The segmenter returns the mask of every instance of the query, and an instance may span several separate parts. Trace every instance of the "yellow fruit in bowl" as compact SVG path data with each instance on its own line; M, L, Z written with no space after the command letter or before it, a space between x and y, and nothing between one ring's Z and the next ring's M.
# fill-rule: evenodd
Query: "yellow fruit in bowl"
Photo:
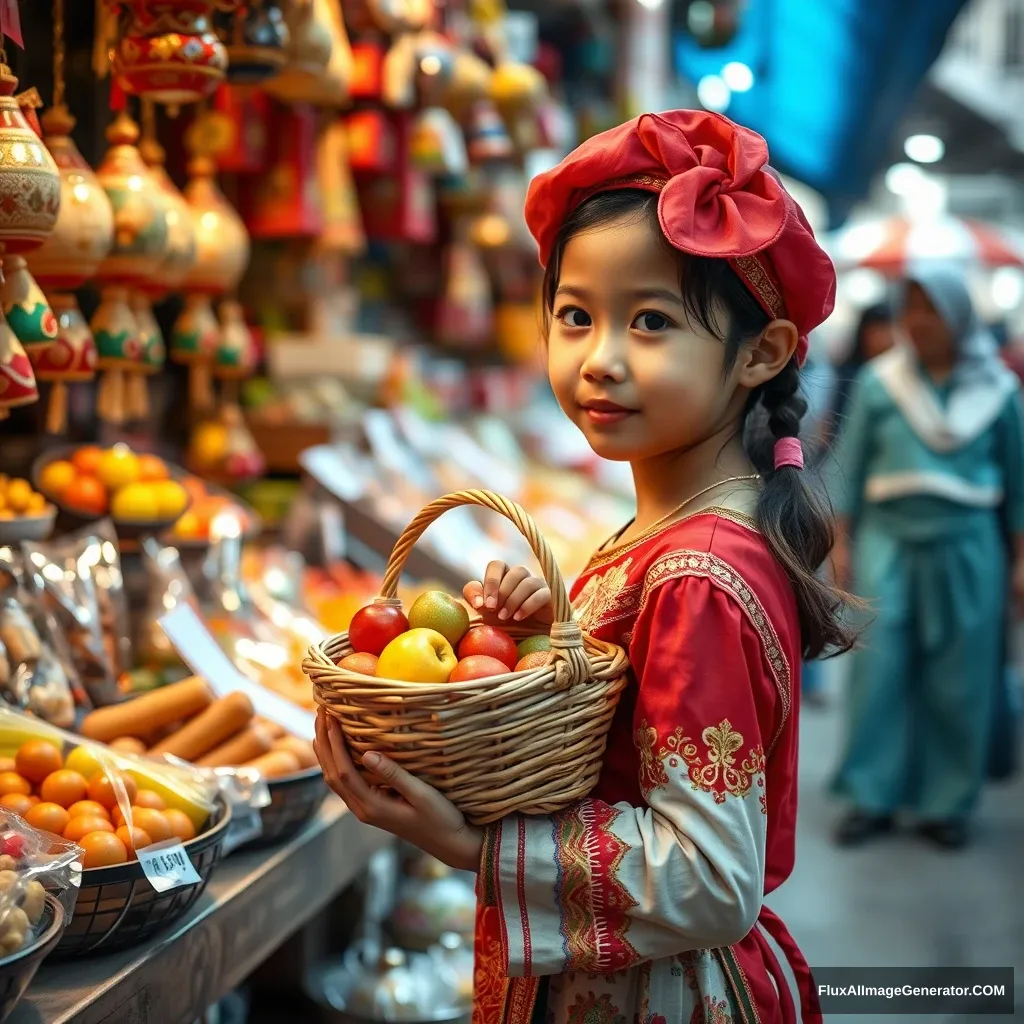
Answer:
M111 513L114 519L128 522L137 521L149 521L161 518L158 504L151 484L131 483L115 492L110 504Z
M22 513L27 510L33 494L33 489L27 480L16 478L9 481L6 488L6 506L15 513Z
M175 537L184 540L199 540L204 539L206 535L200 518L194 510L188 510L176 521L172 532Z
M26 514L32 516L41 516L47 511L48 507L47 499L41 494L37 492L33 492L26 510Z
M160 518L180 517L188 505L188 495L184 487L175 480L163 480L153 482L148 484L158 507Z
M117 444L111 448L103 451L98 461L96 474L103 485L111 492L121 489L138 481L140 473L139 458L126 444Z
M70 485L77 475L77 471L72 463L66 460L56 460L46 465L41 471L39 478L39 484L42 489L58 499L65 489Z

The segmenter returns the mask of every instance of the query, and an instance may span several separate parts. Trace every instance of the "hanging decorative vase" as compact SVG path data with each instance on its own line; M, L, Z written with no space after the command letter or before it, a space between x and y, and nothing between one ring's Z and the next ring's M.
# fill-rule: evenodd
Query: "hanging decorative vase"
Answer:
M140 153L149 170L151 179L156 185L156 195L166 227L167 242L164 257L152 277L140 289L155 302L176 291L185 279L194 264L196 256L195 233L192 210L185 198L167 174L163 147L153 138L145 138L140 145Z
M220 36L225 43L229 62L227 74L230 82L240 85L252 86L265 82L281 71L287 61L285 51L289 41L289 31L278 0L250 0L237 13L217 15L217 25Z
M97 176L111 203L114 213L114 239L110 252L99 268L97 279L103 287L101 304L93 318L92 326L98 354L98 367L104 375L97 398L97 413L104 421L117 424L124 423L129 413L126 373L140 372L143 350L138 337L136 320L129 305L129 291L145 287L159 270L167 253L168 230L164 200L137 147L139 128L126 112L122 112L106 132L111 146L97 171Z
M73 293L57 292L51 298L51 304L57 320L57 337L34 363L37 381L51 384L47 410L46 429L51 435L65 432L67 420L67 384L91 381L96 374L97 352L92 332Z
M41 289L29 271L24 256L6 256L3 262L4 284L0 292L0 300L7 323L18 337L34 365L57 336L57 320Z
M0 419L7 418L10 409L38 401L38 391L32 367L26 352L0 311Z
M165 346L162 333L153 311L151 301L143 291L135 291L130 298L130 307L134 318L139 355L127 372L125 384L126 417L130 421L138 422L148 419L150 410L147 378L162 369L165 361Z
M348 100L348 85L351 74L351 52L340 14L338 0L291 0L286 17L289 33L285 67L267 83L266 90L275 98L287 103L312 103L322 106L340 106Z
M256 364L255 341L245 319L242 307L236 300L223 300L219 310L220 326L213 373L223 386L223 398L227 404L238 404L238 382L251 376Z

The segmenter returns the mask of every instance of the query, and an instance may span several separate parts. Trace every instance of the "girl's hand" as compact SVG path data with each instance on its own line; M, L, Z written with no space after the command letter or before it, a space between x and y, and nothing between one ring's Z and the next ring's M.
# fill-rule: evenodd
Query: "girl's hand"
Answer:
M553 620L553 615L550 591L544 579L533 576L527 568L522 566L510 569L506 563L494 560L487 567L483 583L476 581L468 583L464 589L464 599L486 619L499 622L534 620L538 623L550 625Z
M346 804L359 821L388 831L456 869L478 872L482 853L483 831L467 822L460 811L439 792L410 774L386 757L375 752L365 753L361 762L396 793L371 786L359 775L350 757L338 720L319 707L317 711L315 750L328 785Z

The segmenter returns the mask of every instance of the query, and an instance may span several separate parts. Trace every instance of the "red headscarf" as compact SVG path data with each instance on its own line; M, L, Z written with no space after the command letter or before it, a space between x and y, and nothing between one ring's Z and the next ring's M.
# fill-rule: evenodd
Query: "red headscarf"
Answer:
M530 185L525 208L526 221L539 246L541 264L546 266L556 234L571 210L598 192L629 188L658 192L658 219L665 237L676 249L698 256L726 258L770 317L792 320L800 334L796 359L802 364L807 354L807 334L831 314L835 295L835 272L828 255L820 248L802 211L767 164L767 145L762 137L720 115L703 111L681 110L657 114L646 114L589 139L551 170L536 177Z

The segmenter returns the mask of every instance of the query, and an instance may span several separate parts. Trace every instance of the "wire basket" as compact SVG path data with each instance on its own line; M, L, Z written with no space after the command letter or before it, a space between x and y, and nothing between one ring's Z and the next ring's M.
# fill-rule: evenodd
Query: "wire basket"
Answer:
M82 880L73 915L54 953L54 959L66 959L121 950L140 944L185 914L203 892L215 866L222 856L223 843L230 819L230 812L226 804L218 798L209 829L183 846L200 877L200 882L159 893L154 890L137 861L107 867L86 869L82 873Z
M531 517L520 506L490 491L472 490L453 493L429 503L409 525L392 550L378 603L397 607L396 589L407 555L426 528L446 510L474 504L505 515L528 540L551 590L555 623L550 627L551 653L546 666L471 681L436 684L397 681L363 675L339 668L335 662L352 651L345 632L310 648L302 667L313 683L316 702L340 721L347 743L358 758L370 750L380 751L446 795L475 824L485 824L511 813L550 814L585 796L598 780L609 727L626 680L628 664L624 650L584 633L574 620L564 582L550 550Z
M38 937L19 951L0 960L0 1024L9 1016L35 975L41 963L56 945L67 922L66 912L56 896L47 893L42 919L38 926Z
M256 849L276 844L292 837L316 814L329 791L320 768L316 767L268 781L271 803L260 810L262 825L261 835L245 844L243 849Z

